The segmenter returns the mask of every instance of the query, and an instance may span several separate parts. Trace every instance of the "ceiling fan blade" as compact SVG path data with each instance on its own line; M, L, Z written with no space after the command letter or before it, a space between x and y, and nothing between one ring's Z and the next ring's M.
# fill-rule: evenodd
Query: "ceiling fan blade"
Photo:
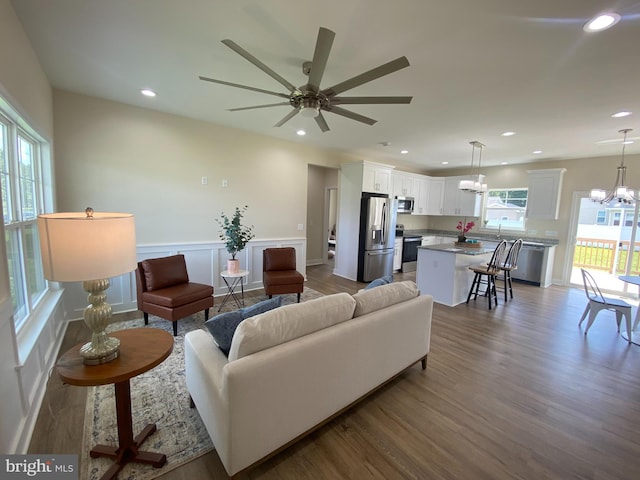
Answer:
M335 105L348 104L408 104L412 101L412 96L385 96L383 97L335 97L331 98L331 104Z
M363 123L370 125L377 123L377 120L372 119L368 117L344 109L340 107L334 106L329 107L325 110Z
M307 88L317 93L320 89L320 83L324 73L335 36L334 32L320 26L316 43L315 50L311 66Z
M322 93L329 97L336 95L361 85L409 66L409 62L407 58L403 56L385 64L363 73L345 81L323 90Z
M282 119L277 123L273 126L275 127L279 127L283 125L292 118L299 113L299 109L295 108L290 112Z
M287 88L292 93L298 89L295 86L282 77L251 54L238 45L230 39L226 39L221 42L230 48L250 62Z
M233 87L249 90L267 94L276 96L289 99L289 95L277 92L270 91L244 85L214 79L202 76L199 76L200 81L201 80Z
M253 106L228 109L228 111L240 111L254 109L265 108L279 106L291 106L290 102L281 102L279 103L269 104Z
M318 116L314 117L317 124L320 128L323 133L328 131L330 130L328 125L326 121L321 112L319 112Z

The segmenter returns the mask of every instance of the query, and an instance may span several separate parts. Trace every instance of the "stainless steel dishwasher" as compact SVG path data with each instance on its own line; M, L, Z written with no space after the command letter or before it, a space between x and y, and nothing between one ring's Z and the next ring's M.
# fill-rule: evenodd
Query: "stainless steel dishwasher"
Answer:
M541 285L541 279L544 254L545 248L543 244L532 242L524 242L518 257L517 268L512 274L512 279L537 285Z

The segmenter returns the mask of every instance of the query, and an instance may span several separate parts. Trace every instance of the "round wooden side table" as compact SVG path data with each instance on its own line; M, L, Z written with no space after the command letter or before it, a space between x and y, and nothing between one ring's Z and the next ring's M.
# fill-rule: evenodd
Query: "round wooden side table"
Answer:
M130 392L130 379L153 368L163 362L173 351L173 337L166 331L153 328L136 328L110 333L110 336L120 339L120 356L111 362L98 365L85 365L80 354L80 349L85 342L75 346L61 356L56 364L56 371L65 383L78 386L94 386L114 383L119 446L97 445L91 449L90 454L92 458L104 456L114 459L114 465L103 475L102 480L115 479L119 471L129 462L139 462L149 464L157 468L162 467L166 462L166 454L138 450L140 446L156 429L156 424L149 424L134 438L133 431Z

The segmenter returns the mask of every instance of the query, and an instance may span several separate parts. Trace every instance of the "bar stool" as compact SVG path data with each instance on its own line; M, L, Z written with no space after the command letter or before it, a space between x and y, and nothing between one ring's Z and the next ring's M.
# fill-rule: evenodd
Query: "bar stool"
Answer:
M468 304L473 294L476 301L479 291L480 284L486 285L486 289L484 295L488 297L488 306L490 311L492 307L492 296L495 300L495 305L498 306L498 300L495 281L502 271L499 267L502 265L507 243L503 239L495 249L489 263L481 265L470 266L469 269L473 271L475 274L468 296L466 303Z
M504 291L506 303L508 300L507 292L510 294L510 298L513 299L512 278L512 271L516 270L519 253L523 244L523 239L521 238L513 242L508 252L504 262L500 265L500 269L503 273Z

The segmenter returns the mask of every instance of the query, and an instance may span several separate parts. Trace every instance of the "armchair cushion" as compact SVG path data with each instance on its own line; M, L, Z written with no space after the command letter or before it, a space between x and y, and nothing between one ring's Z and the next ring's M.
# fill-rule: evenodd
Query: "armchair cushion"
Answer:
M149 303L169 308L174 308L194 302L207 297L213 295L213 287L208 285L193 283L184 283L150 291L144 292L141 297L145 303Z
M183 255L175 255L167 257L143 260L142 263L147 291L151 291L161 289L175 285L188 283L189 279Z

